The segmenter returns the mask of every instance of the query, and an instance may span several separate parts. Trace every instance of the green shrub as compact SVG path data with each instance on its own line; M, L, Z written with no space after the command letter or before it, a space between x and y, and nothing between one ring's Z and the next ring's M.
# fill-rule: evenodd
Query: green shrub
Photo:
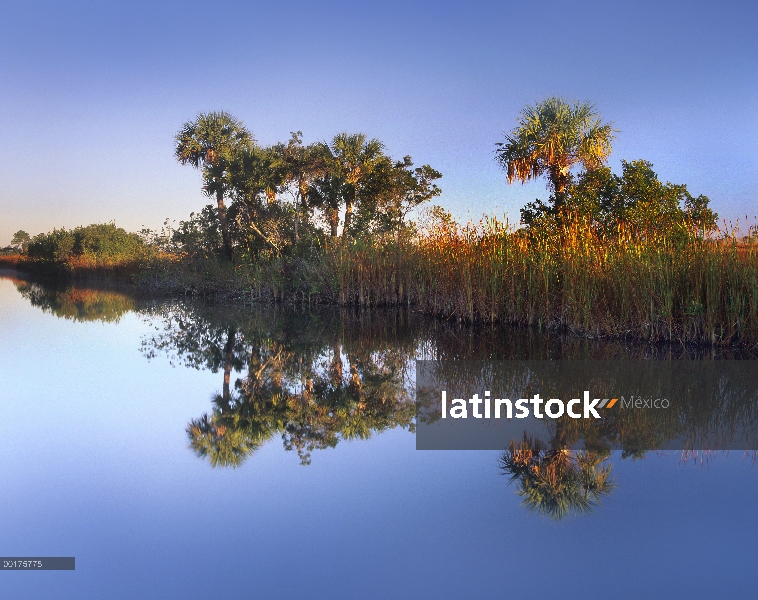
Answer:
M29 241L26 251L26 257L33 261L62 266L92 268L109 268L142 264L154 253L137 234L128 232L112 223L81 226L71 230L55 229L51 232L37 235Z
M44 234L40 234L31 239L27 247L26 254L28 258L37 261L56 263L61 263L66 261L71 257L75 242L73 232L64 229L55 229L51 232Z

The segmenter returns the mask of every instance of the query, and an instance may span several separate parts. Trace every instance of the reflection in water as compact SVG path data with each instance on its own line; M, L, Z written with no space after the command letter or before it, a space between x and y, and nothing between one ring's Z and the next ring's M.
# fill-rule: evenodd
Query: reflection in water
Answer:
M364 316L349 320L349 315L332 312L307 314L271 309L255 312L226 312L181 304L166 304L152 316L162 323L159 333L144 342L143 351L149 357L163 351L186 365L223 372L222 392L212 398L213 410L189 422L187 429L192 449L216 466L238 466L264 443L279 434L286 450L295 450L303 464L310 463L313 450L334 447L342 440L368 438L374 433L397 427L413 430L416 409L412 393L412 360L415 350L415 338L403 316L398 314L389 319ZM231 384L231 371L245 374Z
M136 303L133 298L123 293L107 289L99 289L75 287L69 285L57 287L30 281L15 279L14 282L19 293L35 306L58 317L78 321L91 321L118 322L124 314L136 310Z
M501 470L509 476L530 510L559 519L573 513L590 513L614 488L609 460L612 449L620 449L622 458L642 458L653 449L683 449L685 458L697 450L712 453L732 449L746 451L754 457L758 442L758 374L755 361L658 361L642 360L606 361L512 361L496 363L489 361L417 362L419 412L417 416L417 440L419 447L432 449L509 448L500 458ZM560 391L588 389L629 391L639 398L644 389L644 398L673 398L666 410L623 408L623 399L616 409L604 411L601 419L575 419L564 415L554 419L516 419L498 422L495 427L486 419L441 420L439 390L446 390L449 398L469 398L472 390L496 390L501 398L530 398L529 390L543 392L543 398L568 398Z
M144 338L142 352L148 358L164 353L175 363L220 374L220 390L212 396L209 411L191 420L186 429L191 449L214 466L238 467L266 442L278 437L286 450L296 451L302 464L309 464L315 450L335 447L341 440L367 439L377 432L399 427L414 432L416 427L415 382L415 359L446 360L455 369L465 360L613 359L756 358L743 352L663 346L631 345L623 341L596 341L565 335L548 335L532 329L473 327L427 318L411 311L350 311L331 308L307 309L273 306L212 306L176 301L139 304L121 291L72 287L53 289L38 282L14 280L19 292L34 305L57 316L78 321L117 321L128 311L136 311L156 329L154 335ZM617 431L602 432L606 439L581 451L569 449L569 442L582 434L577 423L567 423L548 443L527 437L501 454L500 465L529 509L554 518L589 512L614 490L607 442ZM681 421L657 429L649 423L607 421L608 427L624 426L624 457L642 458L654 437L676 431ZM705 426L716 416L738 414L737 404L711 408L696 416Z
M622 450L624 456L640 457L650 450L750 450L758 448L758 362L751 360L718 361L702 360L626 360L513 361L493 361L417 362L418 439L420 448L432 449L503 448L527 431L532 439L541 439L544 446L600 451ZM472 390L493 390L501 398L530 398L537 390L545 398L569 398L568 394L588 390L617 399L606 409L599 408L603 418L593 419L571 418L567 415L549 419L510 419L492 427L487 419L469 419L442 421L438 390L446 390L449 398L470 397ZM665 407L652 407L655 398L664 399ZM453 426L457 436L443 436Z
M562 447L544 447L540 441L532 439L525 435L520 443L511 442L510 448L500 458L501 471L510 476L510 481L518 486L517 493L524 498L524 504L531 510L558 520L574 513L581 514L590 512L598 506L602 498L610 494L616 486L610 477L612 464L601 465L610 457L610 452L575 451Z

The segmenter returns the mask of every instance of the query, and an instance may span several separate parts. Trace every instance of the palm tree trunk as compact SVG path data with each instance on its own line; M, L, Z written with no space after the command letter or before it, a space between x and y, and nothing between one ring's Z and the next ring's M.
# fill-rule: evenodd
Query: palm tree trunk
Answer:
M301 178L298 183L298 188L296 196L295 213L295 219L294 230L295 240L299 242L299 216L300 208L305 205L308 191L308 186L305 179Z
M299 240L298 224L299 220L298 218L299 198L299 194L295 194L295 204L294 227L294 238L296 242Z
M228 331L226 344L224 350L224 356L225 360L224 365L223 394L224 401L228 403L230 399L230 379L233 356L233 352L236 335L236 330L234 327L230 327Z
M347 238L350 227L352 221L353 207L353 201L346 198L345 210L345 216L342 235L343 240Z
M569 175L563 173L557 168L555 169L551 169L549 174L550 180L554 190L554 207L558 212L562 209L565 203L565 195L567 186L569 182Z
M345 203L345 216L343 228L342 237L344 240L348 237L352 220L356 192L354 186L348 186L348 190L344 197Z
M339 213L337 208L330 207L329 212L329 219L331 232L331 237L337 239L338 235Z
M332 354L333 352L332 360L328 368L330 377L332 384L335 388L341 389L343 373L343 365L341 357L341 346L338 342L332 345Z
M226 209L223 199L223 192L220 188L217 192L217 207L220 225L222 233L223 246L224 254L228 260L232 261L233 255Z

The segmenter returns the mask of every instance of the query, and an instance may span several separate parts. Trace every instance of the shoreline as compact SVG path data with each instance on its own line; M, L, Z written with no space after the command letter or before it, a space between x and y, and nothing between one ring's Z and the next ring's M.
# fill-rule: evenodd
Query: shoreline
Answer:
M473 330L494 329L505 331L512 329L532 330L539 335L564 336L580 340L637 345L646 345L659 348L670 347L700 351L755 351L758 345L750 342L713 343L667 339L649 340L626 331L620 335L611 335L575 329L557 321L543 323L500 320L472 320L460 315L446 316L423 310L417 303L384 303L362 304L351 302L344 303L316 298L310 300L300 299L274 298L265 294L254 297L248 292L221 288L185 289L168 286L158 289L147 289L144 285L102 272L71 275L53 275L16 266L9 268L0 261L0 279L8 279L17 284L37 284L54 293L73 289L109 293L117 293L135 300L154 301L174 299L192 302L199 302L208 306L227 307L238 309L255 306L268 307L280 306L297 310L320 310L329 309L346 310L360 314L375 311L398 310L411 312L444 324L453 323Z

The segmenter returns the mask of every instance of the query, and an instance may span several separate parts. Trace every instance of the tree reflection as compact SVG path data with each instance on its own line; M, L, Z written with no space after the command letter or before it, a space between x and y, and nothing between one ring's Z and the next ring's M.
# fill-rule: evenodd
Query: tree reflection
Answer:
M190 421L187 428L191 448L214 466L236 467L268 440L279 435L286 450L295 450L303 464L310 464L313 450L335 447L342 440L367 439L375 433L398 427L413 431L415 412L410 366L415 350L415 337L401 317L387 318L356 317L346 313L317 316L272 310L251 315L222 315L192 311L178 305L162 312L163 328L142 346L147 356L162 352L189 366L223 372L222 392L212 397L212 411ZM232 371L241 374L231 385ZM225 325L231 317L236 317L233 326Z
M532 511L559 520L571 514L584 514L592 512L601 502L602 498L610 494L616 487L611 478L612 464L602 465L610 456L610 452L574 451L560 446L547 449L540 441L526 437L519 443L511 442L509 450L503 453L499 461L501 470L508 475L511 483L517 483L517 492L523 499L523 504Z
M125 313L135 310L136 306L135 300L126 294L113 290L71 286L61 287L51 286L29 281L14 280L18 292L33 305L58 317L80 322L89 321L118 322Z

